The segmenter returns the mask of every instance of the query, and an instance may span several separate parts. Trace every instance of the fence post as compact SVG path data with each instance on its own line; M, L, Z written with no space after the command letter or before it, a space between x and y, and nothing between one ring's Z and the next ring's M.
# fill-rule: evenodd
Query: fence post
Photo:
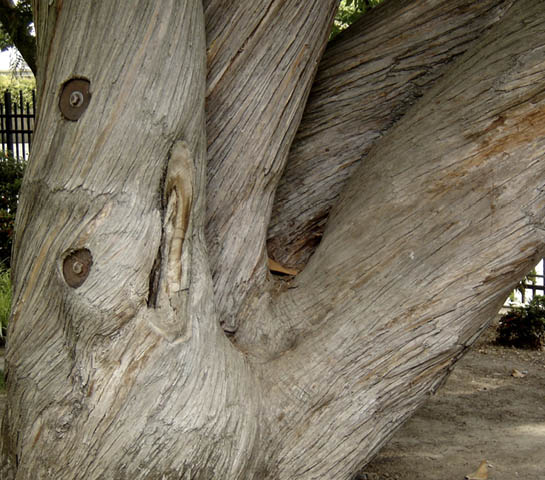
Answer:
M6 90L4 93L4 100L6 119L5 128L6 136L6 142L7 152L10 156L14 155L13 143L12 122L12 111L11 96L10 92Z

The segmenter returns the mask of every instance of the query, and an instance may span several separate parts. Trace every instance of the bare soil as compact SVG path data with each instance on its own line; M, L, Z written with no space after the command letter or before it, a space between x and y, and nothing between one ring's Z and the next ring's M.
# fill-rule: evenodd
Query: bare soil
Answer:
M490 328L467 355L459 362L446 383L394 436L360 476L360 480L460 480L477 469L484 459L488 464L488 480L545 480L545 352L513 349L498 346L493 343L494 329ZM5 392L0 392L0 415L5 403ZM3 369L3 352L0 348L0 369Z
M488 480L545 480L545 352L500 347L494 344L495 327L491 327L463 359L459 361L445 385L420 408L414 416L403 426L365 469L361 480L462 480L478 468L482 461L487 460Z

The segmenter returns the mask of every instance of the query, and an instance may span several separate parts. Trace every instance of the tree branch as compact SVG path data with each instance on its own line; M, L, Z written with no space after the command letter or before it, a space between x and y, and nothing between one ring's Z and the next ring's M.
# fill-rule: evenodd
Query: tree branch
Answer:
M372 146L416 101L443 73L447 64L466 50L485 29L499 20L513 0L488 0L477 2L466 0L438 0L423 2L408 2L391 0L374 9L338 37L327 49L321 62L299 130L291 148L287 166L277 191L268 234L268 246L271 257L284 264L301 269L320 241L330 208L337 200L343 186L367 155Z
M494 315L513 286L545 252L545 191L542 186L545 175L545 3L523 0L516 3L501 22L485 34L370 152L365 165L358 169L333 211L322 242L315 255L282 299L281 313L291 315L300 332L292 341L292 348L279 354L264 368L272 398L281 398L283 403L271 415L284 413L278 435L285 447L278 455L285 459L277 478L297 478L304 468L306 478L348 478L349 467L339 466L334 472L327 458L341 458L354 469L366 460L360 457L363 448L368 459L382 442L382 431L403 420L436 385ZM290 365L292 375L284 374Z
M205 3L208 51L207 116L208 156L208 206L207 239L220 318L226 330L233 332L237 329L237 317L245 305L249 292L256 293L266 281L268 272L265 239L274 192L286 160L289 146L297 128L316 68L328 38L328 26L332 23L338 0L323 0L312 2L286 2L279 0L242 1L226 2L210 0Z
M35 75L37 71L36 58L36 45L35 38L30 33L29 28L32 21L32 10L25 5L21 7L14 4L12 0L0 0L0 22L27 64Z

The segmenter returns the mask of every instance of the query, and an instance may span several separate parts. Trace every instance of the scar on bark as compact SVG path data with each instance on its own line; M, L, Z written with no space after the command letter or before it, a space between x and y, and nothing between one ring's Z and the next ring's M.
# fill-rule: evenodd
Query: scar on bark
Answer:
M167 171L163 200L167 207L163 227L166 232L166 240L168 244L166 278L167 293L175 293L182 289L182 251L185 237L188 228L193 196L194 167L190 150L185 142L178 142L172 152Z
M182 255L190 218L193 196L193 185L195 174L192 154L186 142L180 140L172 148L161 184L161 210L162 230L161 241L153 267L150 274L150 285L148 299L148 308L155 310L163 310L149 317L152 323L158 331L172 342L185 334L183 304L188 288L188 280L184 280L183 275Z

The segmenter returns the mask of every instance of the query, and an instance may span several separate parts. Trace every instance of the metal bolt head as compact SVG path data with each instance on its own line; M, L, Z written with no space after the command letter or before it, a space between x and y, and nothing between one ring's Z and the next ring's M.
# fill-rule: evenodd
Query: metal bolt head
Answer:
M90 87L90 83L88 80L79 78L69 80L63 84L59 101L59 108L65 119L72 121L77 121L88 107L91 98Z
M93 261L91 253L88 249L80 249L74 251L67 255L63 262L63 275L66 282L71 288L78 288L84 283L89 274Z
M80 262L79 261L75 261L72 265L72 271L77 275L81 275L84 269L84 265Z
M84 101L84 97L82 92L78 91L75 91L71 93L69 98L69 102L71 106L76 108L82 105Z

